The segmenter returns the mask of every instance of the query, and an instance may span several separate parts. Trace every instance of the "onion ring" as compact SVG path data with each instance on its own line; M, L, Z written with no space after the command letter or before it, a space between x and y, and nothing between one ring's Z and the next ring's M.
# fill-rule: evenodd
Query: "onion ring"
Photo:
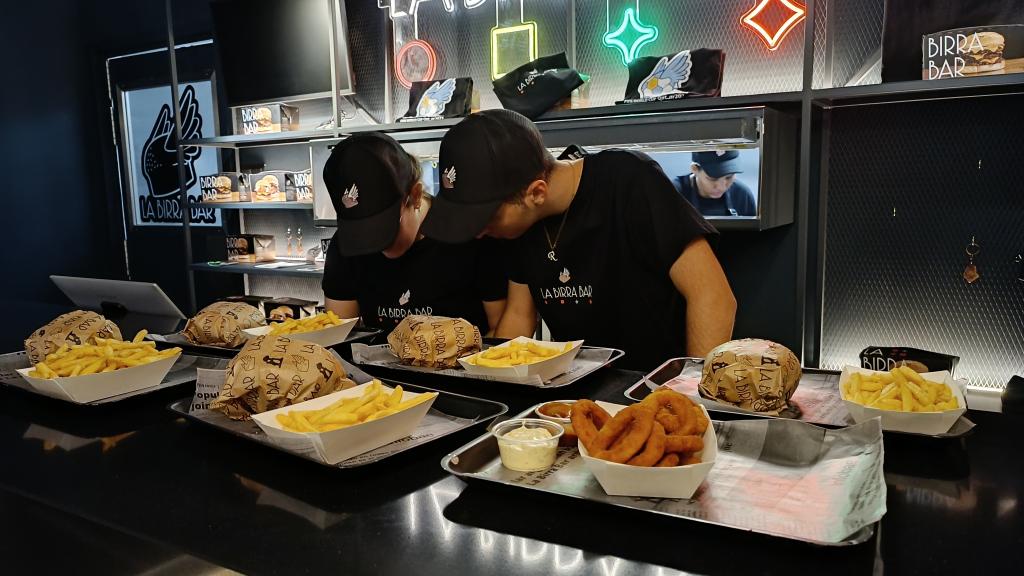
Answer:
M619 463L624 463L639 452L650 435L654 422L654 411L646 407L635 404L620 411L600 430L593 444L596 450L595 457L608 461Z
M643 450L628 460L625 464L636 466L650 467L655 465L661 460L665 453L665 449L666 437L665 430L661 424L655 421L650 435L647 439Z
M677 453L691 453L703 450L704 444L702 436L690 435L683 436L674 434L666 437L665 451Z
M680 461L680 457L678 453L665 453L661 460L660 460L654 465L657 467L674 467L679 465Z
M669 389L660 389L647 396L641 403L651 408L657 413L666 408L670 413L665 416L674 415L676 420L664 416L659 420L670 434L692 435L696 430L692 409L694 405L690 399L684 395Z
M602 407L590 400L583 399L576 402L573 406L570 417L573 428L580 441L587 450L592 453L595 449L593 444L599 432L607 423L612 418Z
M696 454L690 454L685 458L683 458L680 464L683 465L687 465L698 464L702 462L701 457Z
M708 420L700 406L693 406L694 413L696 417L696 434L703 436L709 424Z

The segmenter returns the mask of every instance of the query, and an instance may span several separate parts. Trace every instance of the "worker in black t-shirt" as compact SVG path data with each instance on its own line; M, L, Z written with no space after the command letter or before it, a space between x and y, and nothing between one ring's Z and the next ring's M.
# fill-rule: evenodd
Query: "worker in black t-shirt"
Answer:
M490 110L471 115L448 131L440 146L441 194L423 224L423 234L445 242L458 242L482 235L517 240L510 251L509 302L496 333L502 338L533 333L537 310L556 340L585 339L588 344L625 350L624 366L648 370L673 356L702 356L731 337L736 303L724 273L706 238L717 233L680 195L656 162L638 151L608 150L558 161L547 151L535 126L524 117L508 110Z
M416 314L464 318L479 328L482 335L494 331L505 306L508 279L500 259L494 257L493 239L477 240L457 245L446 244L421 237L419 228L433 201L422 184L419 162L388 135L377 133L364 133L349 137L335 147L324 168L323 178L337 213L338 229L331 241L326 256L323 285L326 307L344 318L361 316L365 325L390 331L406 316Z
M756 200L752 192L743 184L736 180L736 174L741 173L742 168L738 159L739 152L735 150L700 151L692 154L691 173L680 177L680 190L683 195L703 216L757 216Z

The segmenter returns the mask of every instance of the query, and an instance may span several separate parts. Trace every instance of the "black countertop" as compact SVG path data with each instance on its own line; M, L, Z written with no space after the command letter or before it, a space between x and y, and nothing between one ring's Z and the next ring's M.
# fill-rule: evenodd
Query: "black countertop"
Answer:
M873 540L847 548L824 547L480 483L467 484L440 469L441 457L484 432L482 425L358 470L330 469L184 421L166 410L167 403L192 393L187 385L109 405L82 408L7 388L0 390L0 543L7 573L199 573L224 568L251 574L601 574L740 573L918 574L1004 572L1024 557L1024 462L1019 417L971 411L978 428L964 440L937 440L886 435L885 450L888 510ZM398 379L505 402L513 414L541 400L586 397L623 402L622 392L641 374L606 368L569 387L544 391L483 382L454 384L429 376Z

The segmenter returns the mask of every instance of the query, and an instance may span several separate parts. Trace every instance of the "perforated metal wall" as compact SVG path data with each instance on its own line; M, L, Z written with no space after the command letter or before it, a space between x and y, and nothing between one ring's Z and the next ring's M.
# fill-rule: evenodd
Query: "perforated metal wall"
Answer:
M900 345L956 354L962 358L956 373L976 386L1003 387L1012 374L1024 374L1024 282L1017 279L1024 271L1014 259L1024 251L1024 195L1020 190L1020 151L1024 146L1024 132L1005 128L1024 125L1024 98L1018 95L974 99L838 109L833 112L827 219L822 354L822 367L836 369L857 360L859 351L867 345ZM976 260L981 279L969 285L962 276L967 259L964 251L973 236L982 249Z
M882 36L885 8L885 0L816 0L816 22L814 88L838 87L855 84L871 84L881 82L881 70L879 66L871 66L881 58Z

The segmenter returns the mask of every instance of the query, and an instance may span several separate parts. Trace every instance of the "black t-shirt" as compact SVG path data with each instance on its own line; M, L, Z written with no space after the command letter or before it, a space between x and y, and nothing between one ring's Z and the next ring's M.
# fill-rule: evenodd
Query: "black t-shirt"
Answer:
M757 216L756 202L752 191L739 181L735 181L722 197L715 199L701 197L696 189L693 174L679 177L678 181L681 193L703 216Z
M335 300L354 300L358 302L364 325L390 332L405 316L417 314L464 318L479 328L482 334L490 330L482 302L506 299L507 279L497 241L486 239L455 245L424 238L415 242L404 255L392 260L379 253L347 258L334 248L334 238L327 253L322 286L326 297Z
M587 344L623 349L626 353L621 365L648 371L668 359L686 354L686 303L672 282L668 271L689 244L698 237L717 233L677 192L658 164L644 153L620 150L608 150L585 156L582 177L555 249L557 261L549 260L545 226L553 241L564 215L557 215L537 223L517 241L510 280L529 285L536 307L557 341L584 339Z

